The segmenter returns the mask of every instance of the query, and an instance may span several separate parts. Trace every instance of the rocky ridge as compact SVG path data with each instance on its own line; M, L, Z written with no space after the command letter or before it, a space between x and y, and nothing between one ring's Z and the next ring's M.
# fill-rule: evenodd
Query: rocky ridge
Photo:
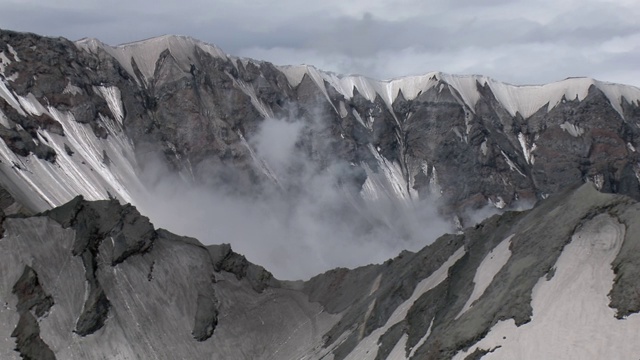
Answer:
M307 66L275 66L269 63L225 55L220 49L187 37L168 36L112 47L90 38L75 43L2 30L2 97L3 139L10 151L3 151L5 186L26 204L29 196L16 184L28 178L41 195L29 205L40 210L66 202L79 193L92 200L114 196L135 203L132 192L141 185L136 175L151 154L157 154L176 171L197 182L231 183L244 192L277 180L269 164L257 156L250 143L265 118L280 118L305 124L299 148L321 168L333 163L353 164L357 170L343 175L366 198L386 196L403 202L441 198L444 213L462 215L465 209L482 207L489 204L502 209L520 201L535 202L577 181L591 180L602 190L640 198L637 151L640 90L630 86L611 84L578 77L540 86L513 86L480 76L458 76L439 73L382 81L359 76L339 76ZM42 179L70 182L72 189L50 189ZM83 182L47 163L71 169L89 179Z
M610 320L616 324L617 344L633 333L624 330L623 323L636 323L640 304L635 293L639 269L634 250L640 242L633 229L640 213L639 203L629 197L599 193L590 183L544 200L532 210L496 215L459 235L446 235L417 253L405 252L385 263L353 269L335 269L304 282L281 282L223 245L205 247L195 239L176 236L164 230L156 230L134 208L111 201L87 202L78 198L60 208L30 217L12 215L4 220L5 235L0 241L2 280L0 288L1 311L0 352L6 360L35 355L41 358L90 359L108 356L158 358L318 358L351 359L423 358L448 359L469 352L477 356L493 354L500 358L500 347L486 348L476 345L500 323L513 320L516 330L535 323L545 314L536 311L537 288L566 273L560 261L568 246L577 243L581 234L596 234L588 252L609 251L608 241L619 241L607 266L612 275L607 291L597 296L609 297ZM613 238L598 229L617 223L621 232ZM563 334L565 351L575 344L571 330ZM584 326L577 320L585 315L577 311L574 326ZM562 286L553 296L562 298ZM595 347L595 354L608 350ZM489 274L484 281L477 274ZM589 260L580 265L588 269Z

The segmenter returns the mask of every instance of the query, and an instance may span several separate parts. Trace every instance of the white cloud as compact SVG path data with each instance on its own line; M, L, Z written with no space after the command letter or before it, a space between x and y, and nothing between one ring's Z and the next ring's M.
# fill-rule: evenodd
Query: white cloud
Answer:
M437 70L446 72L481 73L503 80L518 83L538 83L581 75L606 76L600 80L630 79L624 82L640 85L635 62L640 54L637 44L640 31L640 2L633 0L542 0L538 1L512 0L411 0L389 1L375 0L304 2L293 0L266 1L198 0L187 1L161 0L150 6L146 3L117 0L107 3L66 0L54 4L45 0L15 1L0 0L0 22L6 28L77 39L86 36L97 37L108 43L116 44L169 33L192 36L218 45L231 54L254 57L282 64L308 63L322 69L339 72L364 74L372 77L385 78Z
M167 169L159 162L145 161L144 179L149 193L136 195L137 205L143 214L148 215L155 226L165 228L178 234L196 237L206 244L230 243L235 251L246 256L249 260L264 266L277 277L283 279L307 278L335 267L354 267L371 263L380 263L404 250L417 251L444 233L452 230L451 225L439 216L434 202L426 198L408 205L395 199L381 197L376 200L365 201L357 195L358 191L343 181L355 170L351 166L325 152L328 157L321 167L304 149L293 145L308 131L322 132L326 125L319 117L308 122L294 119L267 119L261 125L256 135L248 140L256 154L277 178L277 185L263 177L252 193L239 193L224 187L187 183ZM332 144L322 144L322 135L314 139L315 151ZM208 179L221 176L218 172L202 176Z

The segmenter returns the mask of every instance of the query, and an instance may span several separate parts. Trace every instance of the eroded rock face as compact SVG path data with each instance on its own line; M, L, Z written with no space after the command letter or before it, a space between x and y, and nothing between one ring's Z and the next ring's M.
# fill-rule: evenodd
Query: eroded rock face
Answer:
M73 157L80 150L64 142L64 149L56 149L41 131L73 138L76 134L63 132L59 114L72 114L75 122L88 126L96 138L106 140L122 133L135 147L136 166L144 167L148 159L158 155L173 169L196 181L215 186L222 184L244 193L258 190L273 180L252 154L251 142L266 117L285 118L304 124L298 147L320 169L334 163L354 164L361 171L351 171L341 178L342 183L358 191L372 174L364 171L368 168L394 183L387 191L400 198L423 199L442 196L443 212L462 214L464 210L492 204L503 209L518 201L535 202L576 182L593 181L601 190L640 198L638 156L640 108L640 90L628 86L607 84L588 79L570 79L544 86L519 88L482 77L459 77L436 73L387 83L359 77L337 77L309 67L277 67L265 62L234 58L213 47L189 38L168 36L114 48L93 40L84 40L77 43L2 30L1 50L10 61L4 68L2 82L9 92L0 98L0 105L9 126L0 126L0 135L11 151L21 157L32 155L53 162L60 157ZM97 149L98 164L117 174L123 166L109 150ZM105 190L128 202L127 193L113 192L122 186L118 183ZM28 164L6 159L18 171L29 171ZM122 123L115 127L108 119Z

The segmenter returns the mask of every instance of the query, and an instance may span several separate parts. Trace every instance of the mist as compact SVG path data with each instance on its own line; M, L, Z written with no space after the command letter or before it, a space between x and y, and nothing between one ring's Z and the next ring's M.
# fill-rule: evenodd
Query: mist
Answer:
M318 161L306 151L311 133L320 133L324 130L321 121L308 121L285 119L265 119L256 134L247 140L246 145L254 155L253 167L263 174L260 181L247 191L239 191L227 180L215 181L221 179L233 179L237 170L215 167L206 175L207 181L194 180L169 170L160 158L146 161L141 179L146 183L148 194L138 197L137 204L143 214L149 217L156 227L161 227L180 235L195 237L206 245L230 243L234 251L244 255L252 262L263 266L277 278L286 280L305 279L336 267L355 267L372 263L381 263L404 250L416 251L431 243L442 234L454 230L450 222L439 217L435 201L428 199L408 202L382 194L374 199L366 199L360 196L360 189L344 179L354 178L363 171L360 167L328 156L328 160ZM330 154L329 144L314 143L314 149ZM314 142L322 141L322 136L315 135Z

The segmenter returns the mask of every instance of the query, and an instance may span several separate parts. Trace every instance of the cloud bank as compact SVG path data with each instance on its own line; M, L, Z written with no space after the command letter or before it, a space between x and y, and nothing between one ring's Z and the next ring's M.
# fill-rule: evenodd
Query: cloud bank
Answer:
M213 185L215 181L204 183L189 181L169 171L159 162L146 168L146 179L150 192L144 196L137 196L137 203L142 213L150 217L155 226L169 229L178 234L196 237L206 244L230 243L235 251L245 255L250 261L264 266L279 279L296 279L307 278L335 267L354 267L371 263L380 263L406 249L417 251L444 233L452 231L451 223L439 217L435 203L429 199L411 204L383 196L375 200L365 200L359 196L360 189L346 182L358 169L334 158L322 164L311 159L306 151L302 149L302 139L310 132L322 132L322 124L282 119L266 119L257 134L247 142L270 171L254 189L260 190L242 193L223 186Z
M542 0L538 1L506 0L354 1L350 2L330 1L312 3L287 0L268 2L217 0L213 1L195 0L184 2L161 0L152 4L117 0L106 3L71 0L52 2L42 0L16 1L1 0L0 24L5 28L71 38L96 37L112 45L165 34L188 35L221 46L227 53L285 64L308 63L322 69L339 73L357 73L381 79L437 71L461 74L482 74L516 84L544 83L572 76L590 76L600 80L640 85L640 71L637 67L640 57L640 2L632 0Z

